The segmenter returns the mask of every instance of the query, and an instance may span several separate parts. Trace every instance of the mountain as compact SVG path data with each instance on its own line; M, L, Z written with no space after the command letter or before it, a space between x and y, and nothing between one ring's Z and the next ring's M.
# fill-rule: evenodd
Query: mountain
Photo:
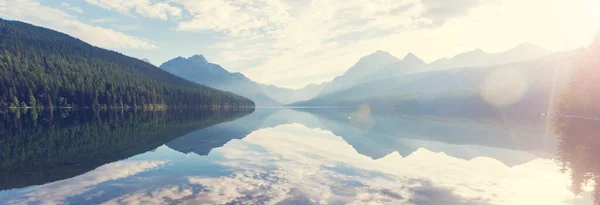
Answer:
M252 101L237 95L190 82L166 72L152 65L138 59L126 56L116 52L92 46L80 40L56 31L16 21L8 21L0 19L0 107L36 107L73 106L152 107L167 105L172 106L255 106Z
M271 85L267 85L255 82L249 79L241 73L232 73L217 64L211 63L202 55L195 55L188 58L178 57L164 63L159 67L168 72L194 82L210 86L215 88L229 91L250 98L259 105L264 106L278 106L282 104L286 104L309 99L313 97L320 92L325 83L318 85L312 84L300 89L294 89L282 88Z
M416 73L401 75L361 84L348 89L327 95L318 97L308 101L295 104L302 106L342 106L355 107L362 104L366 104L377 107L385 107L405 113L482 117L509 112L515 114L532 114L551 111L554 97L559 96L561 90L565 87L570 74L573 69L572 62L572 52L563 54L558 54L532 61L495 66L481 67L468 67Z
M316 96L322 89L328 85L328 82L324 82L319 84L311 84L306 86L299 89L293 89L277 87L277 86L261 84L261 87L265 94L280 102L284 104L288 104L301 101L310 99Z
M401 60L384 51L378 51L362 58L357 63L341 76L337 77L316 96L322 96L346 89L360 84L405 74L432 71L455 68L466 67L481 67L506 64L511 63L537 59L550 54L547 50L531 44L523 43L514 48L504 52L496 53L487 53L480 49L459 54L449 59L441 59L428 64L412 53L408 54Z
M220 89L232 92L246 97L254 101L257 105L264 106L277 106L282 104L266 95L259 84L249 79L240 73L230 73L222 67L220 65L208 62L202 55L195 55L188 58L178 57L168 61L159 66L160 68L168 72L181 77L187 80Z
M487 53L480 49L475 50L459 54L449 59L441 59L433 62L428 66L428 70L446 69L450 68L467 67L480 67L512 63L536 59L551 54L551 52L545 49L529 43L523 43L507 51L498 53Z
M412 53L408 53L401 61L398 61L385 66L369 75L363 77L364 80L359 83L353 85L361 84L360 83L372 81L390 77L409 73L422 72L426 71L426 66L428 66L424 61Z
M320 96L342 90L356 84L368 81L364 77L376 72L388 65L401 61L387 52L383 51L376 51L375 53L371 54L360 59L354 66L350 68L342 75L335 78L322 89L322 91L317 95Z

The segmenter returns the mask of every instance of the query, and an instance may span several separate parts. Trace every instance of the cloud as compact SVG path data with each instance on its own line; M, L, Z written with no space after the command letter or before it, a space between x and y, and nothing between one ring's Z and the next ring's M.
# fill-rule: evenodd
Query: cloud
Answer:
M143 27L138 25L129 25L115 24L111 24L110 27L117 30L126 31L134 31L143 30Z
M174 0L190 13L193 19L181 21L176 29L180 31L203 31L208 30L220 32L226 35L221 43L214 44L214 48L222 50L216 61L235 71L244 70L244 74L260 82L273 83L274 81L289 82L293 78L308 78L312 77L314 82L321 82L323 78L320 72L324 71L328 73L325 78L341 72L350 65L350 61L339 64L339 59L357 58L361 55L347 53L348 45L357 41L372 39L399 29L414 27L411 16L418 14L415 0L391 1L343 1L339 0L329 1L305 1L293 3L276 0L254 0L237 3L227 1L209 0L202 1ZM249 62L260 62L248 69ZM296 87L302 87L301 81ZM326 59L331 62L323 63Z
M397 56L412 52L428 62L478 48L491 52L505 51L525 41L554 50L562 50L580 47L589 41L600 27L599 14L592 9L598 7L594 0L577 0L570 2L559 0L505 0L458 0L454 1L432 0L315 0L306 1L272 0L223 1L215 0L172 0L170 4L180 6L186 15L174 25L175 30L183 32L200 32L211 31L219 33L215 41L207 50L214 50L218 52L214 61L231 71L240 72L258 82L292 88L299 88L311 83L318 83L330 80L344 72L360 58L379 50L385 50ZM557 9L564 11L557 13Z
M40 26L51 28L68 34L81 39L96 46L113 49L118 48L147 49L153 49L157 47L148 40L101 27L88 25L79 21L74 17L58 9L47 7L42 5L38 2L33 0L0 0L0 11L5 17L13 19L28 22Z
M226 68L236 71L241 71L250 78L264 83L281 85L287 83L286 87L298 88L310 83L318 83L329 80L342 73L353 64L355 60L378 49L367 50L363 48L375 48L386 43L382 39L394 34L420 28L433 17L437 24L440 18L451 18L459 15L442 14L432 17L435 9L443 11L434 4L422 5L420 0L410 0L390 1L386 0L366 1L319 0L296 2L273 0L252 0L241 3L236 2L213 0L194 1L188 0L172 0L192 15L191 20L182 20L175 28L180 31L217 31L225 35L221 43L217 43L212 47L221 51L215 62L222 63ZM309 79L300 81L296 79Z
M173 0L173 2L180 4L192 15L192 19L180 22L176 29L182 31L192 31L211 30L225 33L232 37L260 37L269 36L282 27L290 20L284 4L276 0L263 0L237 1L205 0L200 1L194 0Z
M94 19L90 21L93 23L107 23L116 22L119 20L116 18L100 18L98 19Z
M19 191L24 195L17 199L9 199L8 204L31 204L35 203L46 204L60 204L65 201L68 197L80 195L88 191L98 184L109 181L128 177L157 167L166 163L163 161L132 161L128 162L120 161L104 165L92 171L76 177L30 188L26 188Z
M424 10L421 16L430 20L432 26L439 26L443 24L447 19L458 17L464 15L471 9L479 5L484 0L455 0L451 1L429 0L421 0Z
M61 6L69 10L76 12L80 14L83 14L84 13L83 9L79 8L81 7L72 6L69 4L65 2L61 2Z
M182 10L167 3L163 2L153 3L149 0L85 0L86 3L98 6L105 9L112 10L125 14L130 15L134 15L131 13L135 13L145 17L155 18L157 19L166 20L170 18L174 18L176 19L182 17Z

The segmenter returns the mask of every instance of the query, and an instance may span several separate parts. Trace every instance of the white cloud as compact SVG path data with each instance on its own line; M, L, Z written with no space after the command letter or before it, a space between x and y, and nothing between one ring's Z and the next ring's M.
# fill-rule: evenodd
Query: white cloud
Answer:
M200 1L174 0L179 3L194 16L194 20L181 22L178 26L179 30L189 31L202 30L214 30L227 34L225 42L214 46L223 50L216 61L220 63L224 62L227 68L244 70L244 73L253 79L263 82L269 78L267 83L281 84L274 81L286 81L292 78L301 78L314 77L314 82L319 82L323 80L323 71L329 77L339 73L348 67L355 60L339 63L343 59L348 59L348 52L339 49L365 37L378 37L383 33L388 33L406 27L416 26L410 19L419 13L415 9L416 0L393 1L334 1L318 0L300 3L306 5L288 5L281 1L274 0L264 1L256 0L243 3L237 3L218 1ZM262 61L258 66L245 70L246 62L257 60ZM304 84L299 84L292 87L299 87ZM359 56L354 53L353 58ZM302 11L297 10L304 7Z
M526 41L553 50L562 50L576 48L588 43L600 25L600 16L595 10L600 9L595 0L578 0L572 1L554 0L550 1L542 0L463 0L455 1L419 0L342 0L317 0L305 1L271 0L225 1L211 0L171 0L184 8L192 16L179 22L175 28L180 31L217 31L226 35L212 47L220 51L214 61L233 71L240 71L252 79L260 82L287 87L298 88L310 83L319 83L340 75L361 57L379 50L384 50L401 57L410 51L429 62L470 50L480 48L489 52L503 51Z
M464 15L471 9L477 6L485 0L459 0L451 1L429 0L421 0L424 8L423 15L426 18L430 19L433 26L438 26L444 23L444 20L459 16Z
M69 196L76 196L86 192L98 184L109 181L128 177L157 167L164 164L166 161L120 161L104 165L82 175L72 178L47 184L25 189L20 191L23 195L22 198L10 200L8 200L8 204L62 204Z
M523 42L529 42L554 51L574 49L588 44L600 27L600 3L596 0L460 0L452 1L430 0L310 0L304 1L282 0L245 0L241 1L203 0L85 0L89 4L133 16L149 17L141 20L168 19L173 32L202 32L202 42L210 41L207 46L200 45L195 48L185 48L183 52L209 53L215 57L214 61L231 71L241 72L253 80L263 83L299 89L309 83L318 83L329 80L341 74L354 64L359 58L379 50L387 51L400 58L410 51L429 62L479 48L489 52L505 51ZM151 41L102 28L83 24L64 12L36 9L23 6L34 0L0 0L4 16L55 28L97 45L109 48L155 48ZM165 59L174 51L162 51L162 54L146 53L142 56L155 55ZM90 23L105 23L108 19L94 19ZM184 41L197 41L186 33ZM171 32L158 38L170 39ZM118 27L122 32L133 28Z
M84 13L83 9L79 7L73 6L65 2L61 2L61 6L69 10L76 12L80 14L83 14Z
M119 32L101 27L88 25L79 21L72 16L58 9L47 7L34 0L0 0L0 12L3 16L11 19L23 21L37 25L54 29L68 34L81 39L96 46L113 49L118 48L147 49L153 49L157 47L153 43L146 39L132 36Z
M93 23L107 23L116 22L119 20L116 18L100 18L98 19L94 19L90 21Z
M284 26L289 20L289 16L285 10L285 5L276 0L261 0L239 1L203 0L173 0L173 2L180 4L192 15L192 19L180 22L176 29L184 31L212 30L222 32L234 37L246 38L261 37L268 36Z
M115 24L111 24L110 27L117 30L126 31L132 31L143 30L143 27L138 25L127 25Z
M159 19L166 20L170 18L180 18L182 15L182 10L167 3L162 2L154 3L149 0L85 0L87 3L101 7L105 9L114 10L121 13L130 15L134 12L142 16L147 17Z

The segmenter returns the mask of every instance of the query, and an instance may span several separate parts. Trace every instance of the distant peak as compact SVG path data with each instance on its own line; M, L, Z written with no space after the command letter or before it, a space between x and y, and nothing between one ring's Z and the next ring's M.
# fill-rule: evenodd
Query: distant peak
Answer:
M414 64L424 64L424 61L418 57L414 54L412 53L408 53L403 59L403 60L405 63Z
M515 47L534 47L536 46L528 42L523 42L518 45Z
M174 63L178 62L185 61L185 58L184 58L180 56L179 55L178 57L171 59L165 62L158 67L161 67L162 69L163 65L168 64Z
M204 56L202 55L194 55L186 59L197 62L208 63L208 62Z
M469 51L455 55L453 58L476 58L487 54L489 54L481 49L474 49L476 50Z
M536 45L526 42L522 42L524 43L521 43L509 51L537 51L550 52L545 49Z
M479 48L474 50L469 51L459 54L460 55L470 55L468 56L477 55L488 54L488 53Z
M471 52L478 53L486 53L486 52L479 48L474 50Z
M403 59L403 60L406 59L410 59L419 58L413 53L409 52Z
M378 50L373 54L390 54L387 52L382 50Z
M379 50L377 50L377 51L373 53L363 57L360 59L372 59L389 58L396 58L389 53L385 51Z

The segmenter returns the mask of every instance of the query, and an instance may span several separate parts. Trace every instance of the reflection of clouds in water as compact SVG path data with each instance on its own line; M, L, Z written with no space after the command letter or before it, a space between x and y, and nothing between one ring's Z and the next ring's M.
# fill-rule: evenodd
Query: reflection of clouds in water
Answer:
M219 168L224 176L203 175L191 169L174 176L167 174L165 180L142 188L134 186L132 190L140 190L107 202L107 204L165 204L172 203L195 204L440 204L558 204L590 199L575 198L569 190L570 182L569 176L558 172L558 166L552 160L538 159L517 166L509 167L494 159L483 157L465 160L421 149L404 158L395 152L377 160L372 159L356 152L353 147L329 131L308 128L298 124L291 124L255 131L242 140L234 140L210 153L212 157L203 157L210 163L225 166L225 170ZM94 185L113 179L124 178L165 163L160 161L111 163L79 177L30 189L25 189L25 196L35 200L13 201L27 203L36 200L59 202L67 197L84 193ZM168 172L180 169L182 164L163 167ZM173 177L185 177L185 183L175 182L171 184ZM115 174L110 176L99 173L107 171ZM158 150L158 152L172 152L178 156L173 150Z
M128 177L148 170L159 166L165 163L164 161L132 161L128 162L124 161L119 161L102 166L94 170L79 176L72 178L26 189L21 191L23 195L22 198L12 200L8 200L8 204L59 204L64 202L69 197L82 194L90 190L94 186L104 182Z
M327 131L306 128L301 125L293 124L255 131L242 140L233 141L215 151L227 159L219 163L240 172L234 175L217 178L190 177L190 182L200 184L206 187L206 192L198 195L195 202L211 199L210 203L233 203L248 200L252 202L268 204L302 202L322 204L327 203L346 203L363 204L369 202L388 204L408 203L413 204L437 203L436 199L442 199L450 204L479 204L483 203L498 204L559 204L574 197L567 188L570 183L568 176L557 172L557 165L552 160L538 159L518 166L508 167L495 159L480 157L468 161L421 149L403 159L397 152L375 161L359 154L339 137ZM259 151L244 149L250 146L260 146L263 150Z
M237 173L232 176L219 178L211 178L191 177L188 179L191 184L200 184L204 186L206 190L196 195L194 199L187 201L186 204L214 204L239 203L243 202L246 204L272 204L275 202L283 200L286 197L286 193L292 188L290 184L277 182L276 175L257 172L246 172L242 173Z
M104 203L104 205L122 204L127 205L132 205L155 204L162 204L166 201L172 201L179 200L185 197L189 196L193 194L191 188L185 188L177 186L171 186L173 187L163 188L159 189L150 191L141 191L118 198Z
M480 205L485 204L489 204L486 200L479 197L471 199L456 197L452 190L436 187L428 181L420 181L421 186L413 187L409 190L414 193L412 198L409 199L409 203L418 205L423 204L425 205L434 204L457 205L462 204L467 205L478 204Z

